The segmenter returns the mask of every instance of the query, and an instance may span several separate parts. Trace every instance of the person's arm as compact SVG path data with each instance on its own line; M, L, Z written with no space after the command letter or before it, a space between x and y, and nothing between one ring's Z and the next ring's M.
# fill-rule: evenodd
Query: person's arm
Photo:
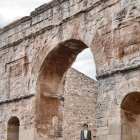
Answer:
M92 140L92 138L91 131L89 129L90 135L90 140Z
M83 136L83 129L81 132L80 140L83 140L82 134Z

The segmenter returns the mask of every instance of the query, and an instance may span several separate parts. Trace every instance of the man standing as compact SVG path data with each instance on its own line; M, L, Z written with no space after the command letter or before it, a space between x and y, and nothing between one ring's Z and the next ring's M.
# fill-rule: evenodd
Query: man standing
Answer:
M91 132L92 131L88 130L88 124L85 123L84 126L84 130L81 131L81 133L80 140L92 140L91 136Z

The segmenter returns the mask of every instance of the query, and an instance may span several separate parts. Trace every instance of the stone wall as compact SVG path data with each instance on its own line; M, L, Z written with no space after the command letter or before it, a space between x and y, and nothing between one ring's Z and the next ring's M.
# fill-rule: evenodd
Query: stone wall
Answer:
M35 96L22 99L16 99L11 102L9 101L11 100L1 103L0 108L1 115L0 120L0 140L6 140L12 138L14 139L17 135L19 138L19 140L27 140L25 139L34 140L39 140L39 139L43 140L47 139L51 140L58 139L68 140L72 137L73 140L79 140L80 132L83 128L83 125L85 122L89 124L89 128L92 132L92 137L93 135L95 140L96 136L96 114L97 92L97 87L95 81L84 75L76 70L72 68L66 74L64 89L64 101L60 101L59 99L55 98L56 99L50 98L40 97L40 102L37 102ZM12 118L18 118L12 121L11 122ZM19 119L19 123L14 121Z
M64 105L64 125L63 123L64 131L64 140L71 140L69 139L75 140L79 140L80 138L80 133L83 128L83 124L86 123L90 124L89 125L89 129L91 130L93 140L95 140L96 136L96 115L97 107L96 109L97 97L97 89L96 82L83 74L74 69L70 69L67 74L66 77L65 87L64 98L65 98Z
M117 131L117 127L122 125L121 116L121 105L122 101L127 94L131 92L140 92L139 86L140 76L139 78L140 60L140 0L62 0L58 1L54 0L48 4L43 5L39 7L28 16L14 22L0 30L0 104L4 105L8 102L11 102L28 98L34 95L36 99L36 104L39 109L41 94L48 94L54 97L59 96L64 93L64 84L65 74L75 60L77 55L85 48L89 47L93 53L97 69L98 88L97 123L97 134L98 140L106 139L105 140L115 139L120 140L122 135L121 131Z
M115 74L107 78L103 79L102 80L102 84L98 85L98 95L97 116L97 125L99 128L97 134L97 135L101 135L103 136L99 136L99 140L102 139L119 139L117 140L123 139L121 140L131 139L132 133L132 127L136 128L136 132L138 129L135 127L139 127L137 122L139 122L139 100L140 82L139 84L140 78L140 73L139 69L135 69L133 70L129 70L125 71L122 73ZM131 100L131 102L127 102L127 107L126 109L122 108L122 104L127 95L128 95L132 93L132 96L135 92L138 93ZM131 131L130 135L126 132L126 128L128 130L129 128L129 132ZM127 121L130 119L131 120L132 118L132 122ZM134 134L134 137L138 135Z
M122 114L121 113L122 117L121 115L122 119L122 140L128 140L126 139L130 140L128 139L132 140L130 139L139 140L140 138L140 124L139 126L140 120L140 115L138 114L134 114L133 112L129 111L122 110L121 112Z
M38 139L45 140L62 140L63 136L63 109L64 111L63 104L59 99L55 98L49 98L41 97L40 100L39 104L36 107L36 119L34 123L36 124L36 130L37 130L35 134L36 134L36 137L34 137L38 140Z
M28 140L26 139L34 140L35 122L35 118L36 114L35 109L35 97L31 97L28 99L24 99L18 100L11 102L4 103L0 105L0 140L7 140L7 139L9 136L10 138L9 133L11 133L8 123L11 118L12 120L12 117L17 117L19 120L19 139L22 140ZM16 123L15 121L14 123Z

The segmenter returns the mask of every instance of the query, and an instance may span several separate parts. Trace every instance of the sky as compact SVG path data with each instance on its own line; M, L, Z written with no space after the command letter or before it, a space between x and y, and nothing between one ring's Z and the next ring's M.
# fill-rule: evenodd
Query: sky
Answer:
M2 28L12 22L17 19L21 19L19 18L30 15L30 12L34 11L34 9L45 3L47 3L51 1L52 0L0 0L0 28ZM90 50L91 49L86 49L78 55L75 62L72 66L74 68L83 73L89 77L96 80L96 70L93 56Z
M93 55L89 48L84 50L77 56L75 63L73 63L72 67L76 69L82 73L83 73L89 77L96 80L96 67L94 61Z

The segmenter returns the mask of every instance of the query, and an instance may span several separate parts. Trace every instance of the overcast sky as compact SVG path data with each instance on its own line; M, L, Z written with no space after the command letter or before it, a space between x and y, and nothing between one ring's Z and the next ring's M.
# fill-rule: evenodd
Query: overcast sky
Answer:
M96 80L95 76L96 78L96 69L94 61L93 55L89 48L85 50L80 53L77 57L75 62L72 67L83 73L89 77L90 77Z
M30 11L31 13L34 9L43 4L46 3L50 2L50 0L0 0L0 28L2 28L11 22L12 22L17 19L21 18L21 17L30 15ZM92 53L91 53L90 49L87 49L85 50L77 56L76 62L74 63L72 67L83 73L88 76L94 79L95 79L96 71L94 62Z

